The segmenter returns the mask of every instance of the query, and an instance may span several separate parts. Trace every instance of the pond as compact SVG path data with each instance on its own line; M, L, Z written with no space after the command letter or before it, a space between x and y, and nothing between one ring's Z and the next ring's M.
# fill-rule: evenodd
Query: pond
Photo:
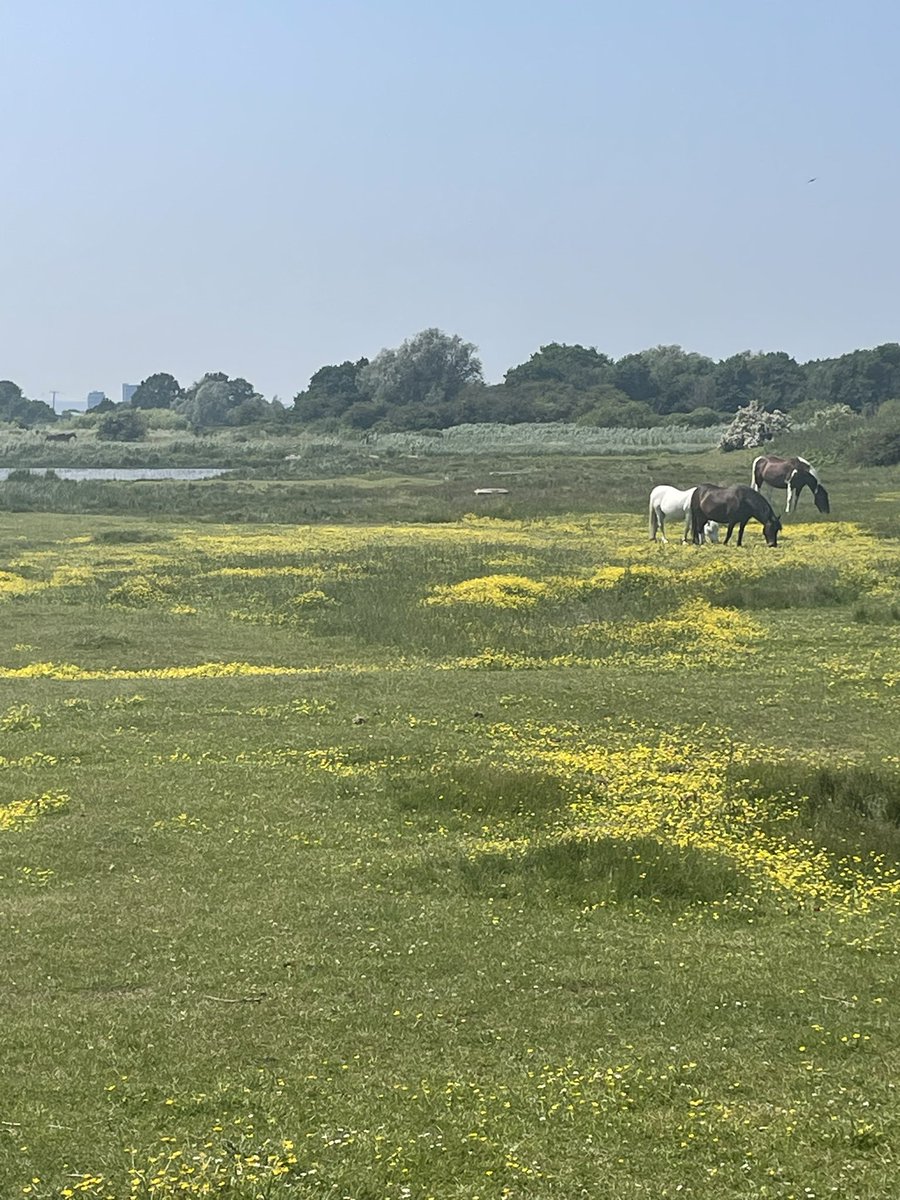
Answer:
M162 480L201 480L221 476L227 472L228 468L73 468L66 467L54 468L33 467L29 468L10 468L0 467L0 481L6 481L12 471L26 471L30 474L43 475L51 471L60 479L75 481L113 481Z

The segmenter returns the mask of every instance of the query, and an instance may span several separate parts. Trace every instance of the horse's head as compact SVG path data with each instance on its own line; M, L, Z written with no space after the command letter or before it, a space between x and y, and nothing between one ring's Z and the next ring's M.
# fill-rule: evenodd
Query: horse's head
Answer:
M763 528L764 535L767 546L772 547L777 547L777 537L783 528L779 517L773 515L771 519L765 522Z
M815 505L819 512L824 513L830 513L830 507L828 494L825 488L820 484L814 491L814 499Z

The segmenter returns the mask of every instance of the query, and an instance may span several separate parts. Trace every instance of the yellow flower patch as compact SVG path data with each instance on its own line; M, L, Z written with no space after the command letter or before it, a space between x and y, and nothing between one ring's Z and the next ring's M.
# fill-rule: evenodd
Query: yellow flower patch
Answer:
M453 585L437 585L424 602L431 606L474 605L504 609L519 609L533 607L541 599L549 594L550 588L547 583L516 575L489 575L466 580Z
M33 824L42 814L64 807L69 801L70 797L64 792L46 792L38 796L12 801L5 805L0 805L0 831L9 832L18 832Z
M0 600L20 596L32 594L44 590L48 584L44 582L25 578L7 571L0 571Z
M733 744L707 745L675 733L644 741L629 733L608 736L602 744L589 745L555 728L525 731L497 726L494 731L498 750L512 766L549 771L571 789L571 822L556 836L581 839L608 838L624 841L650 838L664 845L719 855L735 867L759 896L770 894L798 902L865 912L876 903L900 899L900 873L876 854L839 859L803 838L781 831L796 817L799 798L772 797L757 799L748 794L747 785L730 782L729 771L733 764L758 760L764 752Z

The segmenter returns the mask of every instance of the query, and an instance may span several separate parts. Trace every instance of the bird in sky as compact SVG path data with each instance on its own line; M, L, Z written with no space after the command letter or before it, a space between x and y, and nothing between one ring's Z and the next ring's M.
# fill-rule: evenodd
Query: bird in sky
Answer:
M807 183L811 183L816 181L817 177L813 177L809 179L808 178Z

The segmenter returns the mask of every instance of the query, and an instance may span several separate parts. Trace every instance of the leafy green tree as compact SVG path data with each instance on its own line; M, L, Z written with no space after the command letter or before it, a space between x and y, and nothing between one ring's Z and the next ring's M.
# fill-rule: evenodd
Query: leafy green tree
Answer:
M306 389L295 396L291 412L292 416L304 422L310 422L343 416L355 405L367 402L366 397L359 385L359 375L363 368L369 365L368 358L361 358L356 362L346 361L338 365L325 365L313 374Z
M614 363L613 382L616 387L633 400L648 403L656 396L657 386L652 373L649 361L641 354L631 354L622 357Z
M632 399L645 403L656 413L686 412L698 407L709 406L714 390L714 361L706 356L684 350L679 345L661 345L627 356L615 364L612 383Z
M807 393L807 379L804 371L793 358L783 352L759 352L743 351L715 365L715 385L719 410L733 412L752 403L767 409L793 409L804 400Z
M24 396L20 386L9 380L2 380L0 384L0 420L7 421L13 424L28 428L38 425L51 423L58 418L52 408L43 401L32 401Z
M96 430L98 439L114 441L140 441L146 434L146 421L142 414L128 406L114 406L114 410L104 413L97 422Z
M568 384L580 391L611 382L613 364L611 359L594 348L585 348L579 344L571 345L551 343L541 347L527 362L507 371L504 380L504 386L511 387L532 383L559 383Z
M359 372L359 387L367 398L377 404L396 406L442 405L454 400L467 385L482 381L482 368L474 345L465 342L457 335L449 335L436 328L429 328L402 343L398 349L384 349Z
M857 412L871 412L886 400L900 395L900 344L887 342L872 349L854 351L836 358L806 364L808 394L822 404L846 404Z
M174 408L182 395L182 388L173 375L163 372L151 375L141 382L131 398L131 407L142 409L167 409Z
M176 403L176 410L184 416L193 430L198 431L223 426L247 425L264 420L268 415L269 407L263 398L246 379L239 377L231 379L224 373L216 372L207 374L185 391Z

